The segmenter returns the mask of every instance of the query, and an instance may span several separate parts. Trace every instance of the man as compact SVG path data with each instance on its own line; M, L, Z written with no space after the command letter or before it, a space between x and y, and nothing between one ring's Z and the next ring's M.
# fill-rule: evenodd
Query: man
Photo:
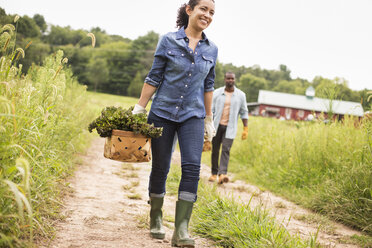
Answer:
M218 175L218 184L228 183L229 179L227 175L227 171L230 153L230 150L237 132L238 118L240 114L244 127L242 135L242 140L246 139L248 135L248 112L245 93L235 87L235 74L231 72L227 72L224 77L225 87L221 87L215 90L213 94L212 110L214 118L214 126L218 127L216 135L212 140L212 152L211 156L212 164L212 174L209 179L209 181L213 182L217 180L217 175ZM219 165L219 153L222 144L220 163Z

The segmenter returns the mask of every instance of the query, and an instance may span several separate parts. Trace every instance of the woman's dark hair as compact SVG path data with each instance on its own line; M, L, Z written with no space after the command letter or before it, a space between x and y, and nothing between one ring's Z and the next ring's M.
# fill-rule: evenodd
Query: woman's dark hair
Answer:
M178 13L176 23L176 28L177 26L179 30L181 27L185 27L185 29L188 25L189 16L188 15L186 12L186 6L189 5L192 10L193 10L195 6L199 4L200 0L188 0L190 1L186 4L184 4L178 9ZM212 0L213 2L215 1L213 0Z

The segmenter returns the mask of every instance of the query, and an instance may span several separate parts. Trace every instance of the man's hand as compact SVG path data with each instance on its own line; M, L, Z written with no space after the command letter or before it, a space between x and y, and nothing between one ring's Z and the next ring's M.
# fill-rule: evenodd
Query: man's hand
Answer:
M212 141L212 138L215 136L216 132L216 131L214 127L213 120L213 116L206 116L205 118L204 125L205 123L204 134L204 139L207 141Z
M133 111L132 109L132 114L138 114L145 113L146 115L146 109L138 104L135 104Z
M203 152L206 151L211 151L211 142L209 141L204 141L203 148L202 152L203 150Z
M244 126L244 129L243 130L241 139L243 140L247 139L248 135L248 126Z

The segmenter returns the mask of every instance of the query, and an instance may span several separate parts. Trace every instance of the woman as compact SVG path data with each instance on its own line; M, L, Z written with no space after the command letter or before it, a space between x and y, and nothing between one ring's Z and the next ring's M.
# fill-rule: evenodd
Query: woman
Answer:
M175 227L172 239L172 246L193 247L195 242L188 236L188 224L191 216L193 205L197 198L197 191L200 172L200 166L204 135L207 140L211 140L215 133L211 109L215 74L214 70L217 57L217 47L206 36L203 32L212 22L215 9L214 0L191 0L186 4L182 5L179 9L176 23L179 30L175 32L171 32L161 37L157 46L152 67L146 78L139 101L132 110L134 114L146 112L145 108L149 100L156 91L148 117L148 122L153 123L157 127L163 127L163 133L161 137L152 140L152 168L149 184L149 192L151 209L150 214L150 232L153 238L164 239L165 235L162 223L162 207L165 194L165 185L170 166L174 137L177 132L181 155L182 178L180 182L176 206Z

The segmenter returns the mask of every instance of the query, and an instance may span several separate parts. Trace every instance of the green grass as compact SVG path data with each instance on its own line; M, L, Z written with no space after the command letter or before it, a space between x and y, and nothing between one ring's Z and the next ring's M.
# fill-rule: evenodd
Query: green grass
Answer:
M216 191L216 186L211 186L200 181L198 196L198 200L195 205L190 226L193 232L200 236L213 240L218 247L253 247L286 247L290 248L313 247L320 247L316 242L316 234L314 234L310 240L303 240L297 236L292 236L281 224L276 222L274 218L269 216L268 212L261 206L251 209L249 203L245 204L239 204L231 198L226 198L219 195ZM167 193L176 194L181 173L179 166L172 165L167 182Z
M137 101L133 98L124 98L102 94L87 92L85 86L79 84L69 68L61 50L46 58L42 66L33 65L26 74L22 74L18 59L24 55L24 50L15 47L15 28L9 24L7 29L3 29L0 33L0 201L0 247L33 247L35 239L53 237L55 220L62 218L59 212L62 205L61 198L63 192L69 190L65 178L73 173L75 166L81 162L77 154L84 152L93 137L98 135L88 133L87 126L99 113L106 106L118 105L131 106ZM132 178L137 175L133 173Z
M87 92L87 96L89 104L91 108L97 116L98 116L103 108L109 106L128 108L131 106L133 106L138 102L138 98L120 96L101 93L93 92ZM150 104L149 104L147 108L149 111Z
M348 244L352 244L357 245L360 247L367 248L371 248L372 246L372 238L371 236L363 235L353 235L346 238L342 238L340 241L340 243Z
M63 179L72 173L75 163L79 162L75 154L84 150L89 141L86 127L89 119L93 116L87 105L86 88L78 83L72 76L71 71L64 68L64 60L62 51L48 57L42 66L33 66L27 75L21 75L21 66L17 64L17 51L2 49L0 72L0 231L0 247L32 247L34 237L49 236L53 229L52 222L59 217L58 212L61 205L59 198L63 189Z
M372 125L370 120L365 120L359 125L355 125L355 120L347 118L342 122L326 125L321 122L307 123L303 122L299 123L258 117L249 119L249 138L245 141L241 141L238 134L231 151L231 162L228 170L235 173L238 179L242 179L281 195L292 201L345 224L363 231L372 235L372 162ZM203 161L210 165L210 157L203 156Z

